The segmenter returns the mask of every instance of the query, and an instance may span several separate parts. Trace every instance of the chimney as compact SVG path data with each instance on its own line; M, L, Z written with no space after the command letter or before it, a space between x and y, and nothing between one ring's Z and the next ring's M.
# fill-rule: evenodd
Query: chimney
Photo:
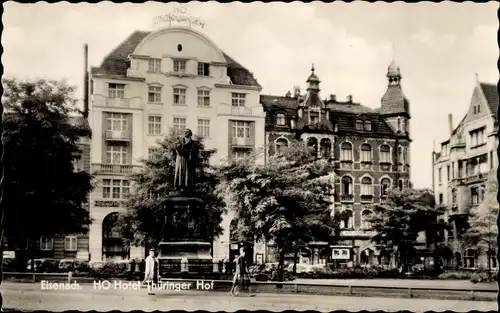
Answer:
M300 86L296 86L298 85L294 86L293 90L294 98L298 98L300 95Z
M88 44L85 44L84 47L84 100L83 105L84 107L83 112L83 116L88 119L89 109L89 82L88 61Z
M291 98L291 93L289 90L286 94L286 98Z
M336 95L332 94L329 96L330 100L330 101L335 102L336 100Z
M449 115L448 113L448 118L450 133L451 136L452 134L454 129L453 128L453 118L451 112Z
M353 100L352 95L348 95L347 98L347 102L353 103L352 102Z

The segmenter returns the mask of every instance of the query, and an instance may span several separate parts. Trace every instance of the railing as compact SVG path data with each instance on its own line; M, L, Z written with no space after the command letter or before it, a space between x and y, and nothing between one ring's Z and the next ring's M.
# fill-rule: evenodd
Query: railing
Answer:
M361 202L372 202L373 198L373 195L361 195L360 198Z
M240 116L261 117L265 117L265 114L261 106L251 107L234 107L231 105L223 103L218 104L218 109L217 111L218 115L229 115Z
M108 140L123 140L127 141L130 140L130 132L128 131L121 131L107 130L105 133L105 138Z
M138 97L128 98L113 98L101 95L95 94L93 96L93 106L100 106L113 108L141 109L142 98Z
M110 174L116 174L125 175L139 172L141 168L141 166L130 165L110 164L92 164L91 169L93 173Z
M251 138L245 138L233 137L232 140L232 145L235 146L246 146L253 147L254 145L254 140Z
M339 197L341 198L341 202L353 202L354 198L354 195L352 194L343 194Z

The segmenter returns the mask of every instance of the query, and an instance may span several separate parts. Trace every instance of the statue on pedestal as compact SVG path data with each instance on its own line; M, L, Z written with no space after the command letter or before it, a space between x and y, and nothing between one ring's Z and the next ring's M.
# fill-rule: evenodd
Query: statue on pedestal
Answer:
M175 146L175 165L174 188L181 191L190 191L194 188L196 175L196 166L198 159L198 153L195 141L192 138L192 132L190 129L186 129L184 137L180 138L179 139Z

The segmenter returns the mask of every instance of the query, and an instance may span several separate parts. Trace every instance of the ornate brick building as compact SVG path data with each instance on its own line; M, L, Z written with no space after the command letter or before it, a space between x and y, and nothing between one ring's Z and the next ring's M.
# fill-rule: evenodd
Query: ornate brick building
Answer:
M391 256L378 249L369 239L375 234L371 232L366 217L371 213L370 208L373 203L382 202L389 188L405 188L410 186L410 163L409 156L410 144L409 123L410 117L409 102L404 96L401 85L402 76L399 68L393 60L387 70L388 88L381 100L381 106L374 110L355 102L351 95L344 101L337 100L335 95L331 95L323 101L320 96L320 79L315 73L314 66L307 82L307 90L305 94L300 93L300 87L295 86L293 93L289 92L284 96L261 95L261 102L266 112L266 144L268 148L267 155L272 156L288 145L289 141L294 138L305 141L316 150L319 158L326 158L335 165L335 203L334 214L341 214L342 222L341 241L333 246L326 242L311 243L306 251L302 251L300 258L301 262L319 264L334 259L344 263L351 261L356 264L388 264L391 260Z

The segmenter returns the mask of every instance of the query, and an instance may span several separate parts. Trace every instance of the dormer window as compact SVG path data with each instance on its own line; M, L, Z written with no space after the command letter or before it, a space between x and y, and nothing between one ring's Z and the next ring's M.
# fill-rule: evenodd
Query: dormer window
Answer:
M282 126L286 125L286 119L285 115L286 114L281 113L277 114L276 120L276 124L280 126Z
M370 121L365 121L365 125L363 126L365 126L365 130L367 131L371 131L372 129L372 125Z
M186 69L186 61L184 60L173 60L173 64L174 72L183 73L185 73Z
M201 76L210 76L210 65L209 63L205 63L199 62L198 65L198 75Z
M232 106L235 107L243 107L245 106L246 94L242 93L232 93Z
M356 123L356 130L363 130L363 122L361 120L357 120Z
M310 115L310 124L315 124L319 123L319 114L316 112L311 112Z
M150 59L149 60L149 66L148 68L149 72L161 72L161 61L163 60L156 58L152 58Z

